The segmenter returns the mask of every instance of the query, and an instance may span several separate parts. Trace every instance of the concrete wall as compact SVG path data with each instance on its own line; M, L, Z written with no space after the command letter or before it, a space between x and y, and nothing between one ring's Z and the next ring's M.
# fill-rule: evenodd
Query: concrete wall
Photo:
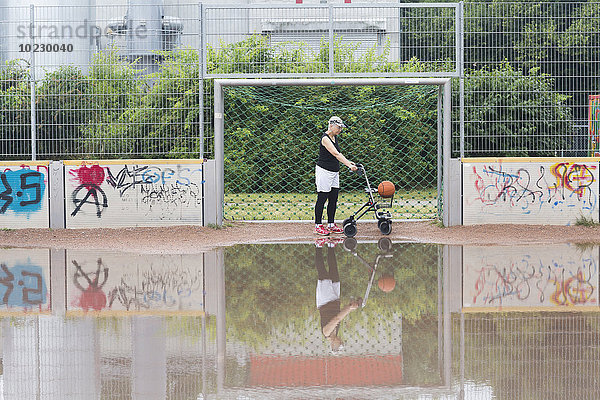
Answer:
M463 246L463 305L464 312L501 309L506 311L525 309L529 311L539 310L557 311L568 306L570 311L590 309L596 311L598 307L598 271L599 259L598 246L579 246L564 244L556 246Z
M7 315L33 312L38 313L51 313L50 301L51 297L49 249L41 249L1 249L0 254L0 275L2 282L0 289L0 297L2 301L0 305L0 315Z
M198 160L134 160L120 161L65 161L65 192L66 228L74 228L155 226L184 225L202 225L203 189L203 173L202 162Z
M0 228L49 228L49 203L48 198L49 162L21 161L1 161L0 166Z
M483 159L463 159L462 171L463 225L478 224L535 224L568 225L573 224L581 217L598 222L599 218L598 197L599 191L598 174L600 165L598 158L519 158Z
M76 228L199 225L204 224L204 193L209 191L210 215L215 214L214 189L214 178L209 181L209 188L204 188L204 163L200 160L104 160L100 161L53 161L30 162L24 161L0 162L0 228Z
M96 251L91 254L89 250L83 251L67 250L66 281L67 314L75 314L88 312L119 313L119 312L153 314L171 314L184 313L188 315L201 314L204 310L204 261L202 256L194 255L134 254Z

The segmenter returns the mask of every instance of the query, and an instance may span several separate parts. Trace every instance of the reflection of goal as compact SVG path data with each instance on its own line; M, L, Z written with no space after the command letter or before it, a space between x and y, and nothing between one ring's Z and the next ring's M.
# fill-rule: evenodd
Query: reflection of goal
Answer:
M224 115L226 99L224 89L230 87L267 87L274 88L287 86L304 87L314 87L346 88L359 86L363 87L367 86L376 88L389 87L414 87L429 86L438 87L437 94L437 113L433 112L437 119L437 126L432 129L437 131L437 140L433 141L433 152L437 151L437 162L433 161L433 171L437 163L437 175L432 171L433 185L437 186L437 197L434 186L432 198L438 201L442 192L444 196L441 204L448 204L447 199L448 190L444 190L448 183L443 177L447 177L450 157L451 101L450 95L451 87L449 78L332 78L330 79L215 79L214 84L215 95L214 102L215 139L214 143L216 176L215 186L217 207L215 220L218 225L222 224L224 216L225 194L226 189L231 190L230 186L225 188L225 126L231 127L229 119L225 125L225 118L230 114ZM448 221L446 208L434 203L438 215L443 208L443 219L446 226ZM356 143L357 147L369 145L369 136ZM264 148L256 147L244 151L260 152ZM311 197L305 208L311 208L314 201ZM264 134L258 130L247 134L251 135ZM266 202L259 195L255 203ZM314 158L312 154L302 154L303 157ZM253 207L245 203L240 207ZM227 104L228 113L231 108L231 104ZM285 216L277 219L291 219ZM401 193L397 199L403 199ZM309 173L309 168L303 167ZM282 180L287 179L284 174ZM229 156L227 162L231 163ZM336 109L333 105L332 112ZM434 148L437 141L437 149Z

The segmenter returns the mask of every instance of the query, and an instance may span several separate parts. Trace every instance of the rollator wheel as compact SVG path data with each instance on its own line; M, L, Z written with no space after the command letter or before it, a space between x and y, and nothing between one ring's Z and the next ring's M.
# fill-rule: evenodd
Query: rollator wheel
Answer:
M351 222L346 224L345 224L343 228L345 236L350 237L350 238L355 236L357 232L356 222Z
M392 222L389 220L384 220L379 223L379 228L382 234L387 235L388 235L391 233L392 229Z
M392 243L390 239L386 237L384 238L380 238L378 241L377 245L379 249L380 250L384 252L389 252L392 248Z
M349 218L344 219L342 223L342 227L343 227L349 223L353 222L353 217L349 217Z
M355 238L351 237L348 237L344 239L343 246L344 249L351 252L355 250L357 246L357 241Z

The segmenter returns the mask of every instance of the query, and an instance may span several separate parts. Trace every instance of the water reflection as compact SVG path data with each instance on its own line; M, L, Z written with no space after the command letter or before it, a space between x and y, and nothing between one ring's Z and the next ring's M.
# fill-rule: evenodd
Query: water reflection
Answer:
M90 251L0 249L2 399L56 399L75 398L128 399L349 398L382 399L417 398L472 399L505 398L597 398L600 394L596 384L600 363L600 319L598 315L598 246L522 246L466 247L392 242L387 239L363 243L352 239L325 239L310 243L242 245L197 255L151 255Z

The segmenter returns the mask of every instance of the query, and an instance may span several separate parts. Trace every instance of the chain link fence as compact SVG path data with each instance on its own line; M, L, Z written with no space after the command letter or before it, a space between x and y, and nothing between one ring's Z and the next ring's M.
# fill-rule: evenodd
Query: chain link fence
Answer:
M333 4L324 5L276 6L253 4L233 7L206 3L188 3L156 0L142 6L134 2L126 5L101 0L51 6L24 6L8 2L1 7L0 36L0 155L5 159L214 158L212 79L219 77L334 77L338 76L417 77L453 77L453 156L585 156L590 154L587 108L589 95L600 94L600 2L509 2ZM405 205L397 204L396 218L435 218L438 214L436 174L424 166L436 151L431 145L434 105L399 94L385 94L381 104L395 100L396 117L360 126L359 120L368 121L356 102L337 105L312 103L315 119L296 114L305 121L296 132L286 131L300 141L309 141L323 129L323 123L333 112L348 120L356 119L345 140L355 141L368 134L360 144L344 147L356 160L363 161L375 173L392 173ZM288 165L307 168L293 161L284 168L290 174L261 194L247 187L257 184L255 171L262 170L265 181L275 176L270 166L258 165L245 183L239 165L227 167L227 219L312 219L305 206L310 167L301 173ZM231 124L257 127L243 134L254 136L256 142L240 141L252 147L272 133L270 126L249 111L249 104L237 101L238 110L229 110ZM361 153L374 142L371 127L383 134L402 136L401 143L388 141L376 158L373 150ZM431 117L426 127L417 126L399 113L402 105L407 113ZM260 94L271 109L292 103L290 93L277 101ZM225 147L227 159L240 159L241 148ZM349 192L362 186L352 177L343 181ZM351 203L344 213L360 202L359 194L342 203ZM404 158L418 147L421 154L405 163ZM287 190L289 199L279 206L277 197ZM418 186L406 181L417 173ZM371 107L376 98L363 100ZM314 93L315 98L332 95Z
M399 188L392 205L396 218L436 217L438 197L437 187L437 87L386 87L369 86L334 88L310 87L244 87L227 89L225 99L225 148L230 149L225 156L225 219L313 219L315 196L314 170L321 136L327 129L330 115L341 115L347 127L338 137L342 153L350 160L365 165L366 176L358 176L341 164L341 187L338 217L355 213L369 198L365 191L367 178L374 189L382 180L392 181Z

